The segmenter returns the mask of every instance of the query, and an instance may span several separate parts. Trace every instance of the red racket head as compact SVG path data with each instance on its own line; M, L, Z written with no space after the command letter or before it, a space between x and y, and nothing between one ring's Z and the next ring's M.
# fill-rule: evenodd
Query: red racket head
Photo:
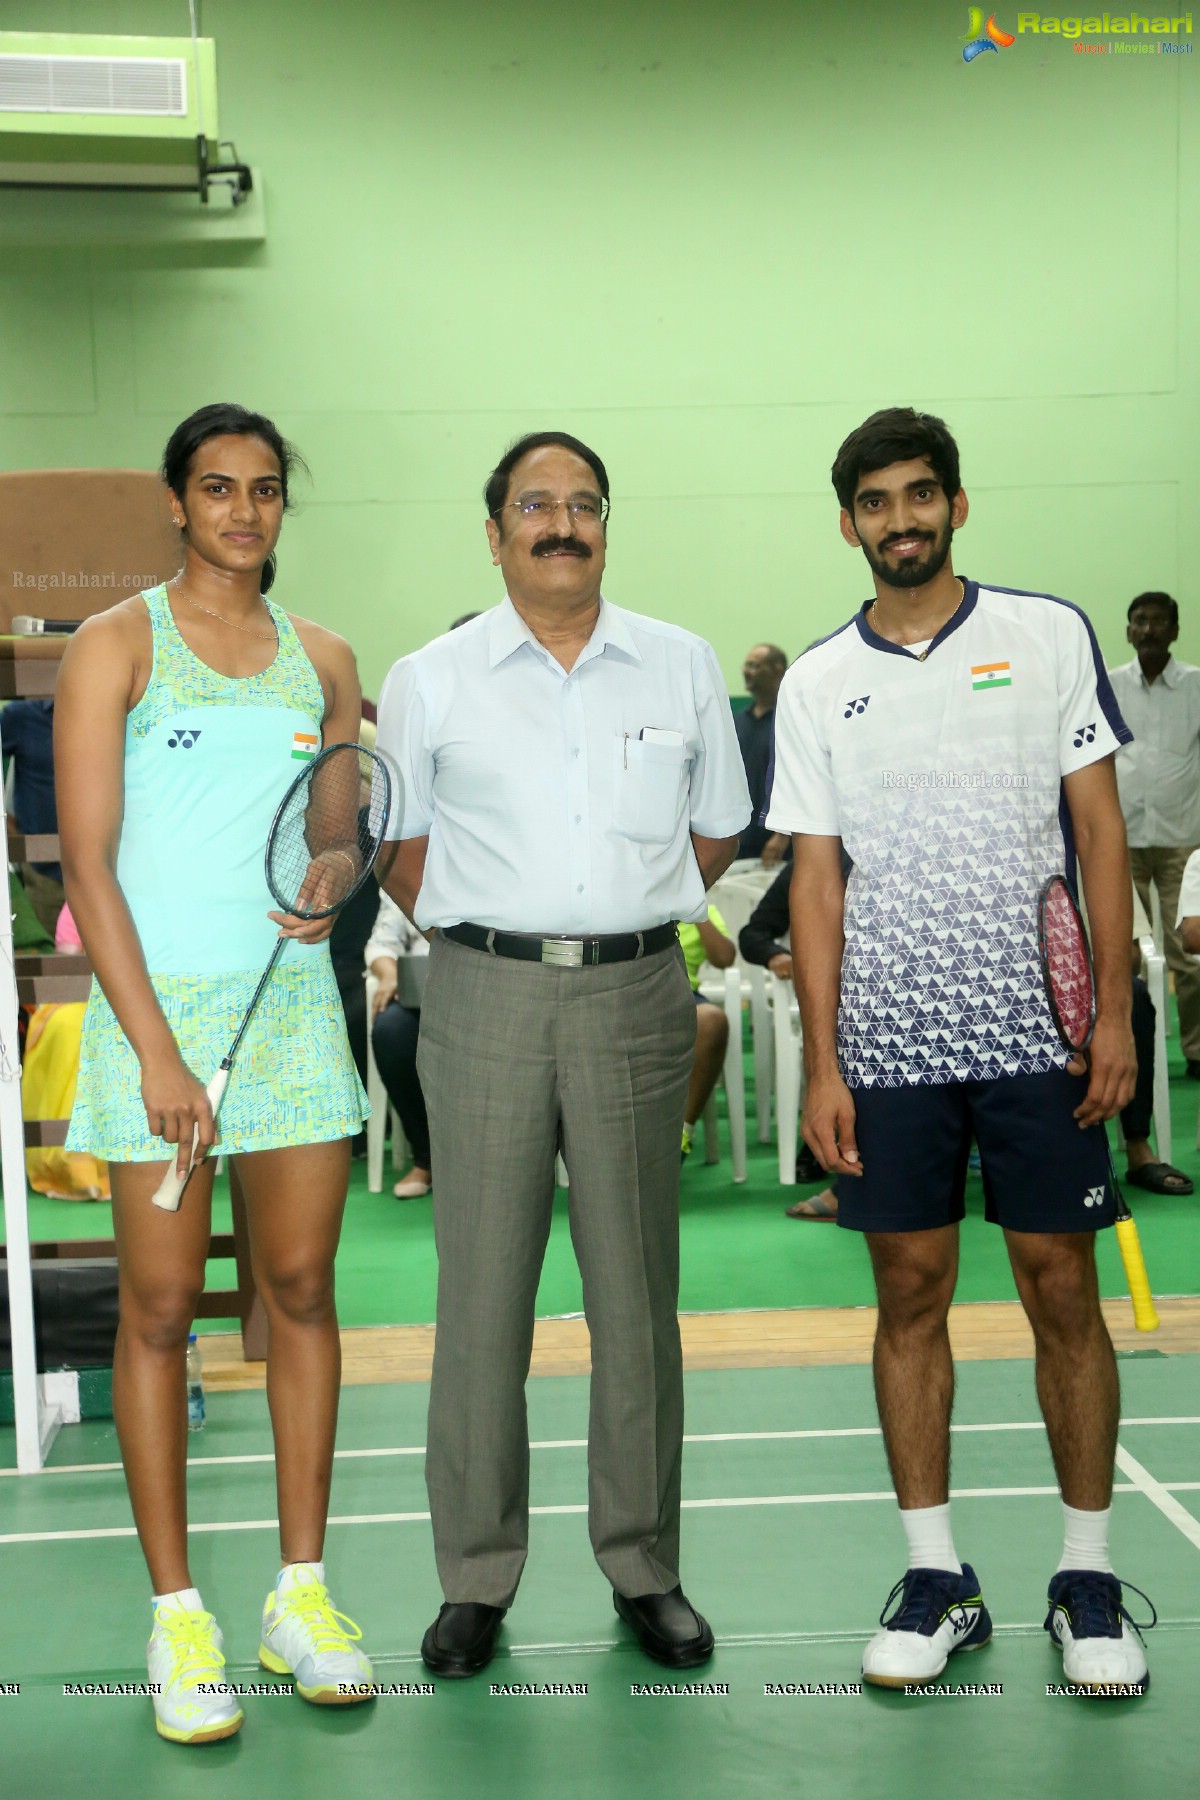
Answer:
M1054 1025L1064 1046L1074 1052L1084 1049L1090 1041L1095 1022L1095 995L1090 951L1082 918L1066 879L1060 875L1048 879L1040 893L1038 903L1038 945L1044 986Z

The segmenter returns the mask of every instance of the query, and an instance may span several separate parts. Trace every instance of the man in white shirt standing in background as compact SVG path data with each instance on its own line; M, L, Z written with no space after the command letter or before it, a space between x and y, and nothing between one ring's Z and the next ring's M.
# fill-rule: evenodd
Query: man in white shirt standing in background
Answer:
M683 1393L677 1309L679 1145L696 1034L695 1012L674 921L706 918L706 890L732 861L751 808L726 690L712 649L692 632L618 609L602 597L609 479L598 455L564 432L525 436L503 457L485 486L488 543L507 586L502 604L395 664L380 698L378 745L399 768L398 846L386 887L432 941L417 1060L430 1117L439 1284L426 1465L436 1557L446 1602L421 1644L425 1664L443 1676L469 1676L488 1664L527 1557L529 1453L525 1401L537 1286L552 1215L554 1157L560 1141L570 1177L570 1218L592 1344L588 1522L595 1556L613 1589L616 1608L647 1654L675 1669L696 1666L713 1653L713 1632L684 1596L678 1572Z
M1122 749L1116 760L1118 790L1126 825L1133 879L1147 916L1152 916L1151 886L1157 887L1161 910L1165 955L1174 979L1182 1046L1190 1079L1200 1079L1200 964L1184 952L1176 923L1183 872L1189 856L1200 844L1200 668L1175 660L1170 649L1179 632L1177 601L1164 592L1144 592L1128 608L1127 639L1137 653L1134 660L1109 672L1121 713L1133 732L1133 742Z

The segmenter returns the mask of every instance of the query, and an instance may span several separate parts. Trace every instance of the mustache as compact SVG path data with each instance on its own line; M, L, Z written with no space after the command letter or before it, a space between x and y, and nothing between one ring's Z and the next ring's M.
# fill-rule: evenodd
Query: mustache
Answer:
M901 542L916 540L931 542L935 536L932 532L913 531L897 533L883 541L880 547L885 550Z
M533 546L531 554L535 557L543 557L554 554L564 552L587 559L592 555L591 549L581 540L572 534L567 536L552 536L541 539Z

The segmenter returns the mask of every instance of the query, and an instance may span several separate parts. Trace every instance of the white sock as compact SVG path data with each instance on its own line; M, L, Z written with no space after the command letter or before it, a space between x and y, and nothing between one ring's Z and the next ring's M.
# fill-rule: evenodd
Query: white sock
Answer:
M901 1509L900 1516L908 1543L908 1567L936 1569L956 1573L963 1571L955 1550L950 1526L950 1506L948 1502L941 1505L915 1509Z
M1065 1535L1063 1552L1057 1570L1089 1570L1113 1573L1108 1544L1111 1508L1096 1511L1075 1509L1062 1502Z
M275 1585L278 1593L286 1593L295 1582L297 1570L311 1571L316 1580L324 1585L325 1580L324 1561L314 1561L309 1563L286 1563L281 1569Z
M184 1610L195 1612L204 1610L199 1592L194 1586L188 1589L162 1595L152 1595L152 1606L156 1608L170 1600Z

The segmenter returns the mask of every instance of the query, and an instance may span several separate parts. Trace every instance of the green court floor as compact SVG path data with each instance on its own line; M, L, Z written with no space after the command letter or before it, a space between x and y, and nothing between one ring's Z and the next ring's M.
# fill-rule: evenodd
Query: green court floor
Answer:
M684 1534L684 1584L715 1625L718 1654L692 1681L728 1692L632 1694L631 1687L672 1681L639 1653L616 1619L586 1538L586 1381L554 1377L530 1383L533 1516L529 1565L496 1662L480 1677L338 1713L310 1708L284 1690L246 1700L247 1723L237 1740L187 1751L156 1739L145 1698L64 1696L64 1682L144 1680L147 1586L108 1423L64 1429L49 1474L0 1477L0 1683L20 1682L20 1694L0 1697L0 1793L27 1800L81 1793L107 1800L165 1791L184 1800L197 1796L494 1796L498 1800L625 1796L918 1796L964 1787L983 1800L1021 1790L1194 1796L1200 1759L1200 1719L1193 1701L1200 1636L1200 1415L1197 1358L1147 1355L1122 1360L1123 1420L1113 1534L1116 1569L1157 1601L1161 1623L1147 1641L1154 1684L1143 1701L1102 1704L1046 1694L1061 1668L1042 1629L1045 1584L1060 1550L1060 1513L1028 1363L969 1363L960 1368L953 1478L956 1544L976 1566L998 1629L990 1646L950 1663L937 1698L877 1692L764 1694L764 1684L854 1684L860 1649L903 1566L903 1546L876 1426L869 1371L859 1368L711 1372L689 1375ZM425 1389L410 1385L345 1390L326 1560L337 1600L359 1621L382 1683L425 1682L416 1647L439 1602L421 1472ZM193 1575L226 1632L232 1679L255 1680L258 1610L275 1567L273 1473L263 1394L214 1395L207 1432L192 1444ZM491 1684L587 1684L587 1695L494 1695ZM952 1694L957 1685L1002 1686L1001 1694ZM0 1457L12 1461L12 1432L0 1432Z

